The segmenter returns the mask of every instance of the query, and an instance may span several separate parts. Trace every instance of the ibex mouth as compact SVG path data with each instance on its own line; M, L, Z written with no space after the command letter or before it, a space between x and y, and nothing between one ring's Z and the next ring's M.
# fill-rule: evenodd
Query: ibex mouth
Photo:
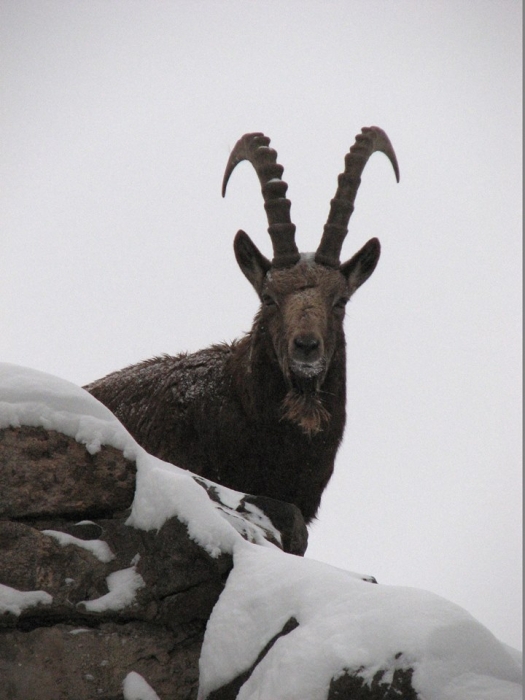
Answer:
M318 390L320 384L325 370L325 361L321 359L314 362L300 362L294 359L290 364L290 372L293 385L298 389L306 393L311 393Z

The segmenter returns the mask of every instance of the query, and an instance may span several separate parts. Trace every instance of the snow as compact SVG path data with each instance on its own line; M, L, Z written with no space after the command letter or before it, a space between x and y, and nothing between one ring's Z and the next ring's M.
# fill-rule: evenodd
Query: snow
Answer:
M246 495L210 481L200 476L193 476L194 480L205 488L209 495L214 506L227 521L245 538L262 546L274 546L268 538L282 545L281 532L276 529L271 521L262 510L245 499Z
M132 671L125 677L123 684L123 690L124 700L160 700L159 697L151 687L140 674Z
M254 524L255 522L262 527L264 531L270 533L276 541L282 544L281 534L273 525L271 521L261 509L249 502L244 502L243 507L245 512L244 517L250 518ZM261 542L256 542L259 544L268 544L266 538Z
M89 612L94 612L117 611L124 609L134 602L137 591L146 585L143 579L136 571L135 566L111 573L106 579L109 592L99 598L87 601L82 601L77 604Z
M10 613L19 616L25 610L29 608L34 607L40 604L47 605L52 603L53 599L51 595L46 592L41 590L33 591L19 591L8 586L0 584L0 614Z
M91 632L94 630L87 628L77 628L72 630L71 631L70 629L69 634L75 635Z
M59 431L85 445L92 455L100 450L101 445L110 445L125 452L126 456L133 458L135 442L112 413L99 402L93 400L85 390L70 382L39 371L7 363L0 363L0 429L10 426L17 427L22 425L42 427Z
M143 452L137 462L137 487L130 517L127 524L144 530L159 529L167 519L176 516L187 526L190 537L196 541L215 558L223 552L232 552L235 542L240 536L212 505L204 488L198 485L188 472Z
M270 697L274 700L290 700L300 697L317 700L326 698L330 680L346 669L366 668L365 679L370 680L378 670L399 667L414 669L413 685L426 700L517 700L521 695L521 670L515 659L493 635L462 608L431 593L412 588L376 585L362 581L356 576L321 563L284 554L278 550L263 549L246 543L235 550L233 571L229 575L225 589L213 611L207 627L201 657L200 700L250 667L261 651L292 616L300 625L276 642L241 689L238 700ZM396 662L394 657L401 652L403 656Z
M292 616L300 625L277 640L240 690L238 700L295 700L299 697L324 700L332 677L362 668L365 680L370 680L377 670L414 669L413 685L424 700L516 700L521 697L521 656L501 643L465 610L432 593L406 587L377 585L364 581L362 576L288 554L267 542L264 533L279 537L262 511L243 501L243 494L218 486L147 454L109 411L84 390L68 382L37 371L0 363L0 427L30 425L57 430L86 445L91 454L108 444L121 450L137 464L136 492L128 524L146 530L158 529L173 515L186 524L190 535L214 557L225 551L233 555L234 567L208 623L201 655L199 699L203 700L213 691L252 666L267 643L279 633ZM121 609L131 604L144 582L135 569L136 559L129 568L111 573L107 578L109 592L100 598L78 604L93 612ZM19 613L28 607L53 601L45 591L22 592L0 585L0 611ZM158 697L139 674L131 672L123 685L125 700L152 700ZM89 548L99 558L111 555L100 540L83 541L61 533L46 531L62 543Z
M90 552L103 563L107 563L116 557L115 556L107 543L101 540L83 540L63 532L51 530L42 530L42 533L52 537L57 540L61 546L74 545L82 548Z

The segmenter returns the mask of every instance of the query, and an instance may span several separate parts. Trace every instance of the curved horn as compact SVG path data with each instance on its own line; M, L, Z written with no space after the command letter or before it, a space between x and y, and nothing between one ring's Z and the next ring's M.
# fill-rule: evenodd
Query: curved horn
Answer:
M340 264L339 257L343 243L348 231L348 223L354 208L354 202L361 180L361 175L370 156L377 151L383 152L389 159L393 167L398 183L399 181L399 168L394 150L385 132L378 127L363 127L361 134L357 135L354 144L345 158L345 168L343 173L339 175L337 191L330 204L330 210L328 218L323 230L322 238L315 255L315 261L326 266L338 268Z
M268 231L272 241L274 256L272 265L276 267L285 267L295 264L299 259L299 252L295 243L295 225L291 222L290 215L291 202L284 196L289 185L281 179L284 168L276 162L277 154L275 150L269 147L270 139L260 132L246 134L240 138L231 152L224 175L222 187L222 194L224 198L229 178L236 165L244 160L248 160L253 166L259 179L269 226Z

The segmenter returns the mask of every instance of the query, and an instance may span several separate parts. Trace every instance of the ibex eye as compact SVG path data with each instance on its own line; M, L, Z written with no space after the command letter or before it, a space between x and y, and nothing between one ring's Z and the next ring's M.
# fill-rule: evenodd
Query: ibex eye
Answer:
M275 300L271 296L267 294L263 294L262 299L263 304L267 306L272 306L276 304Z

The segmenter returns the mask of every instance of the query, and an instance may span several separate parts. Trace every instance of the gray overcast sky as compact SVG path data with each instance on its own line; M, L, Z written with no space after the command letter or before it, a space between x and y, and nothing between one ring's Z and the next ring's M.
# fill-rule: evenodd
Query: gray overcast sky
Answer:
M284 167L300 249L316 249L345 154L361 127L376 124L387 130L399 158L402 182L397 186L387 159L377 154L368 163L342 256L348 258L372 235L382 239L382 257L375 274L353 298L346 322L348 349L348 426L334 476L325 494L307 555L347 569L373 574L382 583L426 588L464 606L504 641L521 648L521 3L516 0L414 0L232 1L5 0L0 4L2 253L0 259L0 359L44 370L82 384L128 364L163 352L174 353L237 337L249 328L258 300L233 260L233 234L243 227L268 255L270 244L257 177L245 163L233 174L225 201L219 196L222 174L231 147L244 132L258 130L270 136Z

